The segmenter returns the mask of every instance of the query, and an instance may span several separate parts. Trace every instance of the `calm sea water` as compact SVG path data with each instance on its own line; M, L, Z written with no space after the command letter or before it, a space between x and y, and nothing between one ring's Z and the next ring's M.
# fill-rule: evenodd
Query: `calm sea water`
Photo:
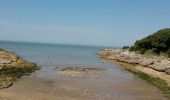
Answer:
M2 42L1 40L0 44L0 48L3 48L9 51L11 51L15 52L20 56L25 59L31 62L33 62L37 64L41 67L41 70L37 72L39 73L38 75L43 77L44 78L51 79L55 78L52 73L53 73L54 69L60 67L101 67L99 68L103 67L103 64L100 57L96 55L96 52L104 48L105 47L89 46L71 45L53 44L46 44L30 43L12 42ZM109 67L111 67L115 66L110 63L107 67L107 63L104 68ZM50 61L50 63L47 62Z
M98 62L100 59L96 54L96 52L104 48L104 47L87 46L69 45L62 45L58 44L54 45L55 44L40 44L28 43L10 42L0 42L0 48L3 48L8 50L11 51L15 52L23 58L30 61L37 63L37 64L42 65L47 58L49 58L52 60L53 64L59 64L57 65L63 64L78 65L82 65L86 64L93 65L98 64Z

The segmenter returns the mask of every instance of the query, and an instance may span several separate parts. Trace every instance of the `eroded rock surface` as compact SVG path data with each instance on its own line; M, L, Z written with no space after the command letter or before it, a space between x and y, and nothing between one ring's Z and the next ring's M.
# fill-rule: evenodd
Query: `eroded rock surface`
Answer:
M169 74L170 76L170 68L166 70L165 69L165 73Z
M77 78L82 78L93 77L97 77L103 74L105 70L106 69L92 68L88 68L82 67L84 68L78 67L65 67L67 68L63 68L59 69L59 74L64 75L66 75L70 77Z
M13 81L14 81L18 78L22 76L24 73L31 72L37 68L37 66L35 64L28 62L24 60L14 53L12 52L7 51L3 49L0 49L0 88L6 88L12 85Z
M103 50L98 52L97 54L104 58L111 60L115 60L123 62L131 63L132 64L136 64L146 67L153 69L157 71L164 72L170 75L169 68L170 70L170 60L167 58L163 58L155 56L153 56L151 57L139 54L137 54L134 52L130 52L129 50L113 49L105 49Z

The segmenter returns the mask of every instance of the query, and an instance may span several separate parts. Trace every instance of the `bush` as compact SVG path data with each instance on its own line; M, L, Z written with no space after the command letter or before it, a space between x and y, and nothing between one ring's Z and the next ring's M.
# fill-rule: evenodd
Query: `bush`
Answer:
M127 46L125 46L121 49L129 49L131 47Z
M167 52L168 57L170 57L170 47L169 50Z
M170 51L169 52L170 44L170 28L165 28L167 29L163 29L156 32L155 33L144 38L135 42L134 45L135 46L130 47L130 51L139 51L140 53L144 53L150 50L154 52L152 53L160 54L161 52L165 53L169 53Z

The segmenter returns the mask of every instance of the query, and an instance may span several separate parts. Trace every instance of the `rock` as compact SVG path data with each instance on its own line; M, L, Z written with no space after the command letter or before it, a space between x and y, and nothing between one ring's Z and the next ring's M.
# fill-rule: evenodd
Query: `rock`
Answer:
M0 58L0 64L8 64L12 62L12 60L3 58Z
M37 69L38 69L36 65L36 64L31 63L26 61L18 56L14 53L13 52L5 51L4 49L0 49L0 88L6 88L12 85L15 80L19 78L23 75L27 73L27 74L32 72L36 70Z
M102 71L106 69L94 68L87 68L79 66L80 67L65 67L60 69L60 71L76 71L80 72L93 71Z
M26 67L35 66L33 64L26 61L21 58L15 54L15 53L3 50L0 49L0 69L6 68L17 67L15 68L23 67L21 68Z
M108 60L116 60L118 59L114 56L110 55L106 57Z
M80 95L83 96L88 95L88 90L86 89L82 89L84 90L80 92Z
M129 63L134 64L138 64L143 66L146 67L153 69L157 71L164 72L166 71L166 73L169 73L169 70L166 69L170 69L170 59L163 58L163 60L161 57L155 56L150 57L140 54L138 54L134 52L130 52L129 50L113 49L105 49L97 53L100 55L104 58L111 60L117 60L117 61Z
M0 81L0 89L5 88L7 88L13 84L12 82L8 81Z
M149 65L149 67L155 70L164 72L166 70L170 68L170 61L166 59L162 60L158 62L154 62L154 64L153 65Z
M139 63L141 65L145 67L147 67L149 65L154 64L154 61L153 60L149 60L145 59L145 60Z
M165 68L169 69L170 67L170 61L166 59L165 59L161 61L161 64L165 66Z
M138 64L142 61L139 59L134 59L133 62L134 64Z
M58 70L58 74L68 76L72 78L86 78L99 77L99 76L104 74L105 69L95 68L87 68L79 66L80 67L68 67L62 68Z
M126 61L130 58L128 56L120 55L118 58L118 60L124 62L128 62Z
M0 50L0 67L5 68L11 67L12 64L16 64L14 63L17 62L18 59L21 59L14 53L3 50Z
M170 69L166 69L168 70L165 70L165 73L169 75L170 75Z
M148 67L161 72L163 72L168 68L166 66L161 64L162 63L155 62L154 64L150 65L148 65Z

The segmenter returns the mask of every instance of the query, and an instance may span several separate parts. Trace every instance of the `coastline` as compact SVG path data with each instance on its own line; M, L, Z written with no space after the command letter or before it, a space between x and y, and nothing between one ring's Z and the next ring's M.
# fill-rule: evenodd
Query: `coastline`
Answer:
M168 70L169 72L170 68L169 67L165 68L160 68L156 69L157 67L157 66L154 68L149 66L153 66L156 60L157 62L158 60L158 58L160 59L159 62L161 62L161 60L165 60L169 61L169 59L165 58L164 59L154 56L156 57L150 57L138 54L136 54L133 52L129 52L129 51L127 48L126 50L120 49L105 49L98 52L97 53L100 57L110 61L115 64L119 64L120 65L124 68L130 72L134 73L136 75L140 78L153 85L160 89L165 95L165 97L170 98L170 73L165 70ZM144 59L143 61L141 60ZM132 57L133 55L133 59ZM143 59L140 59L141 58Z
M34 45L20 45L15 49L9 46L8 50L14 50L20 54L25 58L38 64L41 65L41 69L35 73L31 75L22 77L15 82L14 81L14 85L8 88L0 89L0 98L3 100L37 100L50 99L56 100L61 99L67 100L74 99L85 100L83 99L92 100L96 100L100 99L105 100L145 100L143 99L150 100L167 100L162 92L158 89L133 75L122 68L117 68L121 66L116 64L112 64L109 62L102 63L100 58L95 54L97 50L103 49L97 47L93 48L85 47L84 48L80 47L74 47L70 48L70 46L59 46L53 47L38 45L35 47ZM28 47L34 49L28 49ZM39 50L43 50L40 53ZM86 53L82 53L83 50ZM48 62L46 61L51 60ZM62 55L65 54L65 56Z
M38 69L38 66L35 64L27 61L23 59L17 55L13 52L10 52L6 50L0 48L0 89L5 88L7 88L13 85L14 82L24 75L28 75L32 73L33 72Z

